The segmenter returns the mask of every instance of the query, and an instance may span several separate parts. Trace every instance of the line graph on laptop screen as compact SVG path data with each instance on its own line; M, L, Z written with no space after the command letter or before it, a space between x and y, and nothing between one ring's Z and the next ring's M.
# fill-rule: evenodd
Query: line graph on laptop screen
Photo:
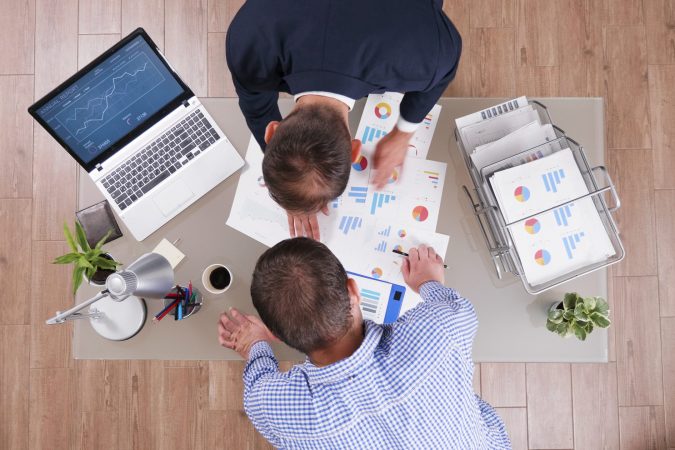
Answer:
M142 37L138 36L119 48L97 65L77 73L79 77L36 112L51 130L61 138L64 145L85 162L89 162L130 133L182 94L184 90L176 80L168 67Z
M151 91L161 84L165 79L154 64L150 60L145 52L140 52L129 61L113 69L110 74L94 86L85 88L82 96L57 116L59 121L75 138L79 143L119 115L126 111L131 105L141 100ZM126 122L131 125L132 118L127 118Z

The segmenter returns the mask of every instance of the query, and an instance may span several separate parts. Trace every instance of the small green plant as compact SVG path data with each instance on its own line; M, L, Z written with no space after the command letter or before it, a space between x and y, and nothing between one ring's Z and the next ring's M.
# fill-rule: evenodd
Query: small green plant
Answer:
M72 280L73 284L73 292L75 293L81 284L84 276L91 279L98 270L108 270L113 271L122 264L105 256L102 247L112 232L110 231L96 244L94 248L91 248L88 242L83 228L80 223L75 221L75 229L76 241L67 225L64 222L64 235L71 250L71 252L57 258L52 262L55 264L74 264Z
M589 297L583 298L576 293L566 293L562 302L562 309L552 309L549 311L546 326L548 330L564 337L574 334L579 340L584 341L589 333L593 331L594 327L607 328L611 323L609 316L610 311L607 301L600 297Z

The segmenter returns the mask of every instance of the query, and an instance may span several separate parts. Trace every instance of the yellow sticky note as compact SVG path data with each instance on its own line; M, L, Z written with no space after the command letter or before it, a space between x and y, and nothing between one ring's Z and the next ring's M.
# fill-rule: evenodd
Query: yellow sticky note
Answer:
M185 256L181 251L170 242L166 239L162 239L158 245L154 248L153 252L161 255L165 257L170 263L173 269L182 261Z

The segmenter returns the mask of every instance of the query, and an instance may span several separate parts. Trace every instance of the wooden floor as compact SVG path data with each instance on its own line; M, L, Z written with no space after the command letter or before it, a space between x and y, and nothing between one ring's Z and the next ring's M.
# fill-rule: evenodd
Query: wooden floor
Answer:
M60 226L74 219L76 165L72 159L28 117L26 107L135 27L145 27L198 96L222 97L235 95L224 60L224 32L242 0L0 0L0 174L0 312L0 449L239 449L268 447L242 414L241 362L75 361L71 358L71 325L47 327L43 320L70 302L69 270L48 263L66 250ZM611 271L610 297L613 315L610 364L481 364L476 367L476 390L500 410L516 449L675 449L675 0L446 0L446 11L464 37L462 65L447 96L602 96L606 106L607 160L623 201L619 222L628 257Z

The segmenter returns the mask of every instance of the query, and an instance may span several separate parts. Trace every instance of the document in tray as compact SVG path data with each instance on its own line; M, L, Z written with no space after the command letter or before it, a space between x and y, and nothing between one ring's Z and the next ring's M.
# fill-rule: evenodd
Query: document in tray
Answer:
M514 110L528 105L528 101L525 95L517 98L495 105L485 109L456 119L455 121L458 129L486 120L498 117Z
M511 226L510 231L523 268L526 279L533 285L539 285L574 271L605 260L616 253L592 199L586 198L565 205L556 209Z
M497 172L490 179L490 184L506 221L510 223L586 194L588 190L577 165L571 150L567 148L540 159Z
M541 125L537 119L531 122L507 135L493 142L476 147L474 151L470 156L477 170L479 171L488 166L511 157L525 151L541 145L556 138L556 134L551 124ZM547 148L543 147L541 150L527 155L527 161L517 161L520 164L544 157L548 155Z
M400 114L399 107L403 97L402 93L386 92L382 94L369 94L355 137L360 139L364 148L370 150L374 149L378 141L392 130L396 124ZM408 156L417 158L426 159L441 110L441 105L435 105L426 116L412 137L408 149Z

